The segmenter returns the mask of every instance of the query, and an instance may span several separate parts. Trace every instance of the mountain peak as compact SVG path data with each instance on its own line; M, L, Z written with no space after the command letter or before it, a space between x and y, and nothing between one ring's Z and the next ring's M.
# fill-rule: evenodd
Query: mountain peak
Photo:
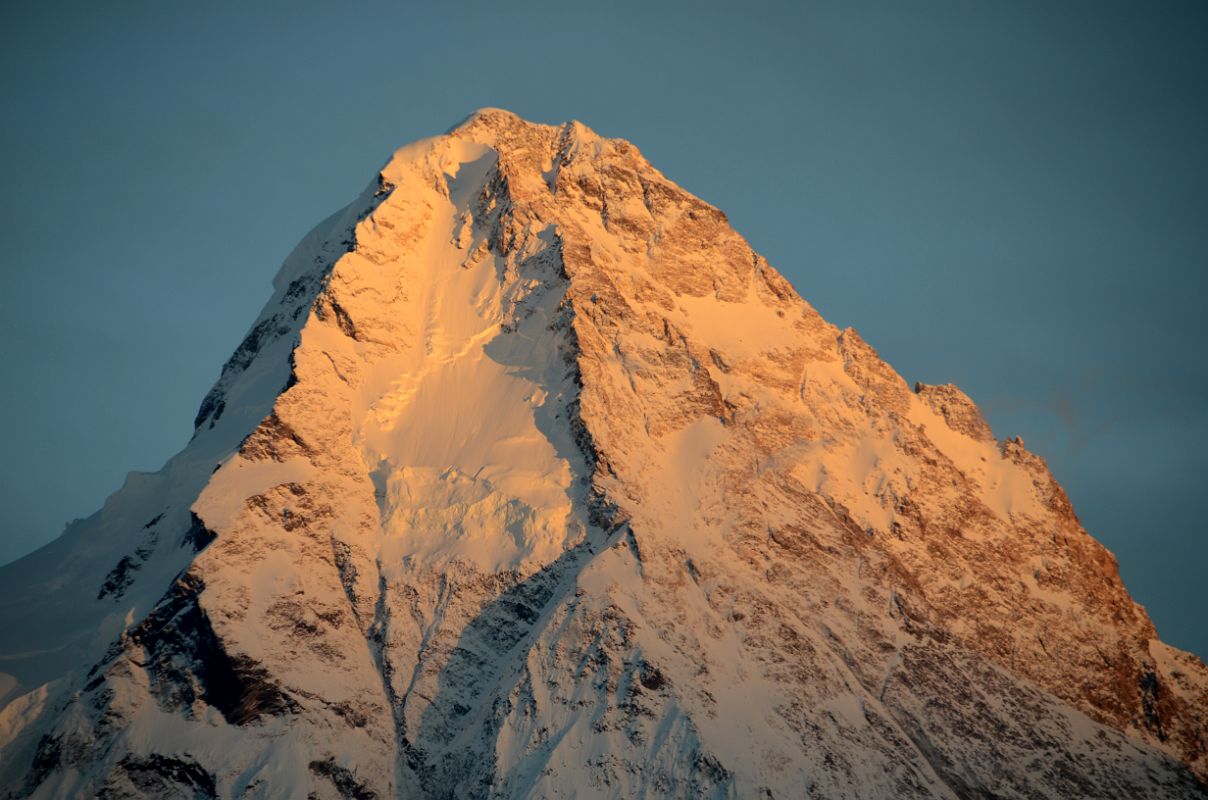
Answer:
M357 200L315 228L284 263L269 301L200 407L193 441L158 473L139 476L50 546L0 573L0 781L16 796L159 795L372 797L683 796L961 797L970 796L1202 796L1208 764L1202 724L1208 711L1208 671L1197 658L1164 645L1120 581L1113 557L1083 530L1047 465L1016 442L997 443L972 400L954 386L909 386L854 330L831 326L709 205L668 180L625 140L601 138L580 124L538 125L497 109L481 109L446 134L400 148Z
M476 109L448 130L447 133L451 133L460 129L478 125L489 126L511 126L517 124L534 124L524 120L518 115L506 109L488 106Z
M509 110L495 107L482 107L472 112L448 130L446 134L479 129L499 132L521 128L530 128L548 130L570 131L587 138L600 138L595 132L578 120L571 120L558 125L551 125L529 121Z

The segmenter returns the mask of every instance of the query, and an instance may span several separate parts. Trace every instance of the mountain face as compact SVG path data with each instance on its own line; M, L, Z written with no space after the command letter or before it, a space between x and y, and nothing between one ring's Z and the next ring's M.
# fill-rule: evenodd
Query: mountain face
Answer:
M132 474L97 514L71 524L62 538L0 572L0 789L10 797L435 798L685 797L846 798L1171 798L1208 796L1208 671L1198 658L1165 645L1121 583L1113 557L1085 532L1048 468L1017 439L997 443L973 402L954 386L907 385L854 330L830 326L730 227L724 214L672 184L625 141L600 137L581 125L537 126L502 110L482 110L449 133L400 149L356 201L318 226L283 264L269 302L201 405L191 443L156 474Z

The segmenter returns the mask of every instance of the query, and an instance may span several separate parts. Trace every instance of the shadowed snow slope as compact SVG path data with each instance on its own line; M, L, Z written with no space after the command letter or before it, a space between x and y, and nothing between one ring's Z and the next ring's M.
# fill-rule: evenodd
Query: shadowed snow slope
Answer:
M282 266L273 296L203 402L192 442L157 474L133 474L93 517L72 523L59 541L0 571L0 783L11 797L436 798L518 797L1037 798L1202 797L1208 772L1208 673L1200 659L1166 646L1120 582L1113 557L1085 533L1044 463L1016 440L997 443L973 403L954 386L908 386L856 333L829 325L730 227L723 213L670 183L627 141L601 138L577 123L546 127L488 108L448 133L400 149L361 196L312 232Z

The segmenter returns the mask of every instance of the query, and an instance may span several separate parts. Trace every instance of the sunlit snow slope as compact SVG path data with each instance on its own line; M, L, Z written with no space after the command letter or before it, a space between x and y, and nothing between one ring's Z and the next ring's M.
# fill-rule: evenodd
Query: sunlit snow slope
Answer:
M1085 533L1044 463L1016 440L997 442L972 402L954 386L908 386L858 335L829 325L709 206L668 181L627 141L601 138L577 123L548 127L484 109L450 132L400 149L359 199L317 227L282 266L271 299L200 408L194 439L157 474L134 474L101 510L40 551L0 570L0 787L9 797L436 798L491 797L1172 798L1208 796L1208 671L1198 658L1166 646L1120 582L1113 557Z

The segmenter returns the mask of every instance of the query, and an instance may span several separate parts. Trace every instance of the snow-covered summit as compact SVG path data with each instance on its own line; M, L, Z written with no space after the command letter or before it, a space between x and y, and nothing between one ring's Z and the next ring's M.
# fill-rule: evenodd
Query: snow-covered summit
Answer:
M319 225L283 264L269 301L198 410L194 439L157 474L134 474L100 511L42 550L0 572L0 782L13 797L992 797L1199 797L1208 773L1208 672L1198 658L1166 646L1120 582L1112 556L1084 532L1043 461L1015 441L997 442L971 400L953 386L908 386L855 331L830 326L729 225L723 213L664 178L628 141L600 137L579 123L538 126L500 109L480 109L447 133L400 148L354 202Z

